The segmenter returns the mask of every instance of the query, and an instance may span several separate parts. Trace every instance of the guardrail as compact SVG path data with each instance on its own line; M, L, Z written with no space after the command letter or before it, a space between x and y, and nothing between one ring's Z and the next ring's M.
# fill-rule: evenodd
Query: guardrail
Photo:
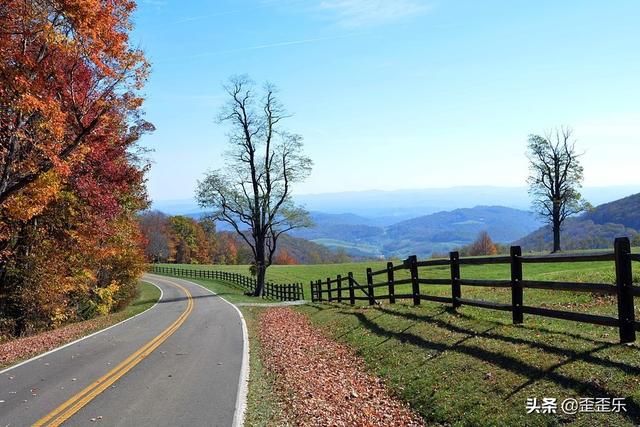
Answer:
M387 300L392 304L401 299L411 299L414 305L419 305L423 300L451 304L454 309L464 305L511 312L513 324L523 323L523 315L528 314L601 325L618 327L621 343L635 342L636 331L640 329L640 323L635 320L634 297L640 296L640 287L633 286L632 261L640 262L640 254L631 254L629 238L624 237L615 240L613 252L606 252L570 255L527 256L522 254L521 246L512 246L508 256L461 258L458 252L451 252L449 259L418 261L417 256L411 256L398 265L389 262L384 270L373 271L368 267L366 273L367 285L360 285L353 277L351 272L345 277L338 275L336 279L311 281L311 297L313 302L347 302L354 305L357 300L365 300L372 306L380 300ZM617 317L557 310L524 305L523 294L525 289L540 289L617 295ZM523 276L523 265L537 263L570 263L609 261L615 262L616 284L526 280ZM511 279L507 280L488 280L462 279L460 272L460 265L484 265L488 264L506 264L510 266ZM511 289L511 304L462 298L463 286L500 287ZM450 279L420 278L419 267L449 266ZM421 285L451 285L451 297L446 297L424 294ZM396 286L411 284L411 293L396 294ZM394 274L401 270L409 270L410 278L397 280ZM356 297L356 290L362 291L366 297ZM379 289L384 289L387 293L375 295ZM383 276L382 280L374 281L377 276Z

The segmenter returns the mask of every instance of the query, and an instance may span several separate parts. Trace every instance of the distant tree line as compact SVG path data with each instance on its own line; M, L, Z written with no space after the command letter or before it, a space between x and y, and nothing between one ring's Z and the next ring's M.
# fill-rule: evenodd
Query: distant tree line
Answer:
M235 232L217 231L215 221L209 217L204 217L198 220L185 216L170 216L158 211L146 211L138 217L144 240L144 250L147 260L152 263L251 265L254 259L252 250ZM320 245L284 234L281 238L282 243L274 255L274 264L284 265L347 262L352 259L343 252L333 252Z

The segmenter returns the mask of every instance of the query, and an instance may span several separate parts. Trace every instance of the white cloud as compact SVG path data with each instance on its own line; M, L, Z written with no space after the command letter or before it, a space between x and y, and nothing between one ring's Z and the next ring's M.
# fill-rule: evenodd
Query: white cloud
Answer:
M420 15L428 11L429 7L424 0L324 0L319 3L319 9L334 14L338 24L342 26L352 28L382 25Z

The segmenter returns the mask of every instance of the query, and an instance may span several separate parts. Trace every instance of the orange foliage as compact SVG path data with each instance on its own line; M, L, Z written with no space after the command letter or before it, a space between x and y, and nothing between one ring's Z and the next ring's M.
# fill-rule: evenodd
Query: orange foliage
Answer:
M145 168L129 153L142 133L151 130L153 126L139 119L142 100L136 93L146 79L148 66L141 52L129 46L130 16L135 6L132 0L98 0L64 1L6 0L0 8L0 65L0 259L0 333L17 335L118 309L134 296L137 279L143 270L142 239L135 217L136 212L147 205L144 181Z
M492 240L488 233L485 231L480 233L477 239L470 245L469 250L469 255L474 256L491 255L495 255L498 251L497 247Z
M275 258L275 264L284 265L297 265L298 261L284 249L280 249L276 255Z

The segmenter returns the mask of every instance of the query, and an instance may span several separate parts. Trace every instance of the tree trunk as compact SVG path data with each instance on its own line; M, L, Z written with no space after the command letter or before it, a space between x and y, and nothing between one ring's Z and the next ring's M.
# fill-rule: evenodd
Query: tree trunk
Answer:
M257 245L256 252L256 257L255 261L256 265L256 277L257 279L256 284L256 288L252 296L262 297L264 293L266 270L265 257L264 242L259 241Z
M561 225L560 212L559 208L554 208L552 222L553 220L553 249L552 253L561 252L561 238L560 233Z
M262 297L264 293L265 281L266 273L266 269L264 266L264 262L257 267L257 275L256 288L253 294L253 296L258 297Z

